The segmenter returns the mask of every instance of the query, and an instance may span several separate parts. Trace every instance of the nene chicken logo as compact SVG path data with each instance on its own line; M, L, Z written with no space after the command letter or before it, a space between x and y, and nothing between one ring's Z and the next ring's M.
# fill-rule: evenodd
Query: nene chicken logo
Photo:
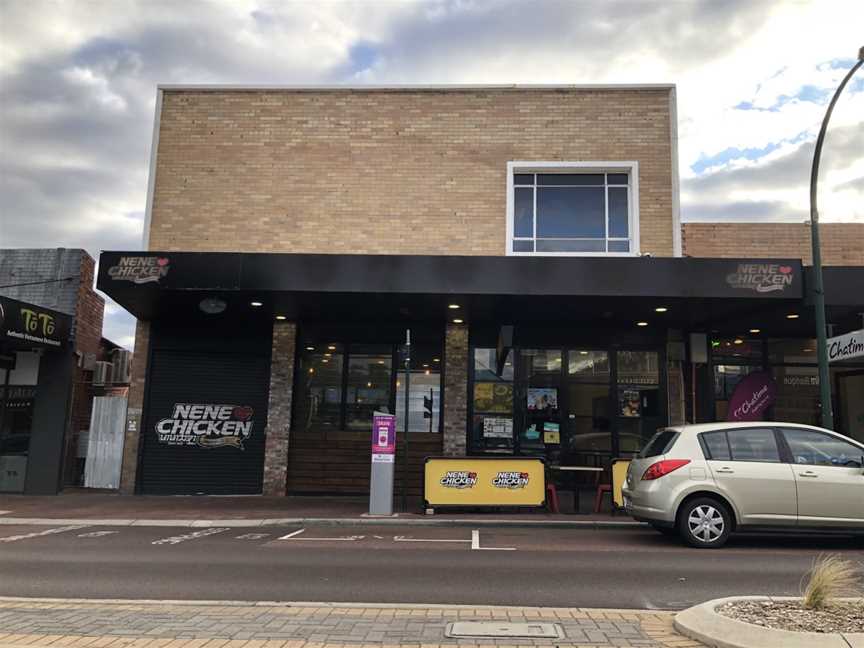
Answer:
M171 417L160 420L155 427L159 442L166 445L179 446L195 446L207 449L229 446L244 450L244 441L251 437L253 409L248 406L177 403L174 407Z
M477 476L476 472L468 471L447 471L440 481L441 485L448 488L465 489L474 487L477 482Z
M118 264L108 269L108 274L113 280L128 281L136 284L157 283L168 274L170 263L169 258L142 256L125 256L120 258Z
M523 489L529 484L529 473L516 471L499 471L492 481L492 485L497 488L510 489Z

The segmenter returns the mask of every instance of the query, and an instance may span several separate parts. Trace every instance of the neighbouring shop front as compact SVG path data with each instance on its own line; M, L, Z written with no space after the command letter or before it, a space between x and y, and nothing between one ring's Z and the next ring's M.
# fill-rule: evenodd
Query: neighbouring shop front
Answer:
M72 380L72 365L69 337L71 328L71 317L50 309L0 296L0 493L55 493L59 478Z
M659 427L672 423L724 419L724 407L738 380L755 369L771 371L779 387L772 417L813 422L813 404L794 390L810 388L812 363L800 358L814 324L805 296L805 276L800 262L674 258L535 258L208 253L103 252L97 286L149 326L141 419L128 421L127 433L141 437L134 467L136 490L143 493L368 493L372 412L381 411L397 414L397 493L404 477L409 493L420 494L423 460L430 456L538 456L555 463L608 468L613 459L631 457ZM856 366L836 369L839 408L858 387ZM855 307L845 302L832 307L832 317L847 327ZM405 390L405 331L411 330L410 390ZM404 413L406 397L409 411L406 439Z

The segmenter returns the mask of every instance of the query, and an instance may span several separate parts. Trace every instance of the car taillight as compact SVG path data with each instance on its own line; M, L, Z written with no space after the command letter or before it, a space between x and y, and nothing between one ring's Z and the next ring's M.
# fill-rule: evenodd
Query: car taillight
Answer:
M642 477L642 481L654 480L664 476L690 463L690 460L676 460L663 460L653 464L646 470Z

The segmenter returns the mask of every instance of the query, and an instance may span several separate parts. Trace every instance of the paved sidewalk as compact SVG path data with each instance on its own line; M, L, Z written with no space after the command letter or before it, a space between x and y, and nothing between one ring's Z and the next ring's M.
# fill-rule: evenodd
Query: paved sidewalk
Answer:
M530 646L684 648L695 648L702 645L679 635L672 629L672 613L651 611L538 608L415 606L374 606L302 603L189 602L69 601L50 599L0 599L0 646L20 646L62 648L292 648L375 648L405 646L419 648L466 645L505 647ZM560 624L565 639L535 639L460 640L444 637L447 624L457 621L494 621L515 623L540 622Z
M54 496L0 495L0 525L97 524L104 526L173 526L204 527L208 526L253 527L290 524L314 525L327 524L352 525L376 524L466 526L551 526L576 528L632 527L640 524L625 515L552 514L544 510L512 512L497 511L461 513L439 512L434 515L423 515L420 502L415 502L408 513L401 513L391 518L372 518L365 515L368 508L368 498L352 497L177 496L125 496L114 494L73 491Z

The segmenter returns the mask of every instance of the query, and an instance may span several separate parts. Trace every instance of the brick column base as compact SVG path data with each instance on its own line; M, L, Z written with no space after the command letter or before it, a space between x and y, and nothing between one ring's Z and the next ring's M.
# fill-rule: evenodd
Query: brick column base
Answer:
M136 325L135 340L128 397L120 482L119 493L129 495L134 494L136 486L140 441L142 433L142 416L146 377L148 368L149 350L150 323L139 320Z
M467 407L468 347L468 326L448 324L446 328L444 354L445 358L444 379L443 450L445 456L465 456L467 452Z
M285 496L287 485L288 455L292 405L295 349L296 345L296 324L291 322L274 321L271 356L271 369L268 414L266 429L265 451L263 481L263 494L269 496Z
M683 355L684 342L682 331L670 330L668 334L666 373L667 373L668 415L668 425L680 425L685 423L685 393Z

